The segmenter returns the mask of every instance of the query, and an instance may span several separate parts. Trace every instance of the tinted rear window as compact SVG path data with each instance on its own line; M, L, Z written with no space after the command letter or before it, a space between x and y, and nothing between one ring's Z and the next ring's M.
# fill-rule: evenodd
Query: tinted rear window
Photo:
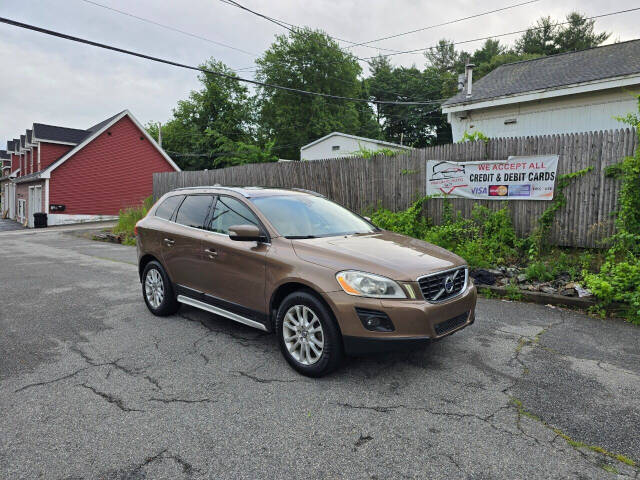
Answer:
M185 196L182 195L176 195L168 198L161 203L156 210L155 215L161 218L168 220L170 219L175 209Z
M249 208L241 202L233 198L225 196L220 196L217 202L210 222L209 229L214 232L228 234L228 230L230 226L251 224L259 226L259 222L257 218Z
M212 196L208 195L189 195L180 206L176 218L176 222L183 225L196 228L202 228L209 212L209 208L212 202Z

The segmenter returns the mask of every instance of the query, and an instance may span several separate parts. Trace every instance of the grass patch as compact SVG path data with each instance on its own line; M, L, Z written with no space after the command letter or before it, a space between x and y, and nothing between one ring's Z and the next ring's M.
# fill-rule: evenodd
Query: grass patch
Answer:
M527 417L540 423L547 428L548 428L565 441L572 447L576 449L587 449L605 456L635 468L639 465L633 460L623 455L610 452L600 446L592 445L576 440L572 438L557 427L553 427L537 416L526 410L523 404L519 399L512 397L510 400L511 404L515 407L519 415Z
M117 235L122 239L122 244L136 246L136 238L134 233L134 229L137 222L146 216L147 213L153 204L153 198L150 196L143 201L141 205L131 207L124 209L119 212L119 216L117 224L113 227L112 232Z

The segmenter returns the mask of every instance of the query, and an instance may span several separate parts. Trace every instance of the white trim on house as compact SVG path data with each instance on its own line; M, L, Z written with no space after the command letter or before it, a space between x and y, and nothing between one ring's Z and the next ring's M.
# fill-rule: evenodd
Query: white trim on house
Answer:
M380 140L357 136L343 133L339 132L333 132L312 142L300 148L301 151L306 149L334 136L339 136L356 140L360 141L364 141L390 147L403 149L410 150L411 147L406 146L384 141Z
M83 215L61 214L48 214L47 219L47 226L62 225L83 223L92 222L107 221L118 220L118 215Z
M45 201L44 205L45 209L45 213L49 214L50 207L49 193L50 195L49 187L49 178L45 179Z
M126 116L128 116L150 142L173 168L177 171L182 171L148 133L144 127L139 122L128 110L124 110L107 124L95 132L58 160L42 171L42 172L39 178L50 178L51 172L61 165L96 138L107 130L117 122Z
M589 82L567 85L540 90L531 91L473 102L473 98L469 103L459 103L442 106L442 113L452 114L456 112L487 108L510 104L519 103L595 91L637 85L640 81L640 73L630 75Z
M37 185L28 187L28 206L26 214L27 216L27 224L28 228L34 228L34 222L35 220L33 214L42 212L42 185ZM39 190L39 202L35 200L37 200L36 195Z
M36 139L33 137L31 138L37 140L37 142L42 142L55 144L68 145L73 146L77 145L77 143L69 142L58 141L45 139Z
M21 224L24 223L25 219L26 209L26 200L24 199L18 199L17 204L17 210L16 217Z

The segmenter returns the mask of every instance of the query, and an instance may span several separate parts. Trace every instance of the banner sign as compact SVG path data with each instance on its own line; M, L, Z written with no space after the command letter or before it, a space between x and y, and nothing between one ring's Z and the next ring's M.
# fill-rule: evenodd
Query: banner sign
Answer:
M558 160L558 155L544 155L542 156L510 156L508 160L494 161L453 162L436 160L427 160L427 196L446 196L488 200L552 200L553 198Z

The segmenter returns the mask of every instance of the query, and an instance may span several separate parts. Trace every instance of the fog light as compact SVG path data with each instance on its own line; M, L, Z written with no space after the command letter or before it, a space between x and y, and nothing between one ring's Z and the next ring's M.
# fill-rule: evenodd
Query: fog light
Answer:
M356 307L355 309L364 327L368 330L372 331L391 332L395 330L393 323L386 313L380 311L367 309Z

